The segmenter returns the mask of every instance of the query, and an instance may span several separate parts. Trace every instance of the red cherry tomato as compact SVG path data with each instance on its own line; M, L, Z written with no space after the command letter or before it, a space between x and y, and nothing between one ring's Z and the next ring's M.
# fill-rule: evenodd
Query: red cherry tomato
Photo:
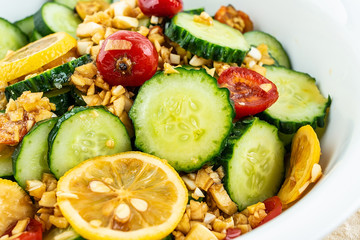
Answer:
M138 0L138 3L141 10L144 14L149 16L153 15L161 17L172 17L183 9L183 5L182 0Z
M19 237L20 240L41 240L42 238L42 224L34 219L31 219L24 233L22 233Z
M246 68L236 67L230 67L223 72L218 79L219 87L225 87L229 89L230 93L230 97L233 101L235 106L236 114L236 118L240 118L245 116L252 115L259 113L263 111L272 105L278 98L278 92L276 86L269 80L264 77L260 74L256 72Z
M145 37L137 32L129 31L118 31L107 38L104 42L97 57L96 63L99 71L103 77L105 81L112 85L135 86L140 86L154 75L158 66L158 54L153 44Z
M226 235L225 240L228 240L233 239L241 235L241 230L237 228L230 228L226 230Z
M269 221L277 216L281 214L282 210L282 203L279 197L278 196L274 196L272 197L267 199L262 202L264 203L266 208L265 210L267 214L267 216L262 220L258 226L259 226Z
M30 219L30 221L25 230L21 235L16 238L16 239L21 240L42 240L42 224L34 219ZM16 224L15 224L5 232L5 236L6 234L10 236L11 236L11 233Z

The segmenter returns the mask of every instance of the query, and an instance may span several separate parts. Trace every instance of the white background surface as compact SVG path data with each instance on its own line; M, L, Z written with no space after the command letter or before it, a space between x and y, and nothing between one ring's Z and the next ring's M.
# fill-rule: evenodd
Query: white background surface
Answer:
M205 7L208 12L214 13L221 4L231 3L236 7L248 13L255 24L255 28L269 33L278 38L288 52L295 70L306 72L316 78L321 90L324 95L330 94L333 100L330 112L328 128L321 142L322 150L322 157L320 163L324 169L324 175L314 188L300 201L271 222L241 237L242 240L255 239L282 239L286 240L321 239L334 229L360 206L360 133L359 126L360 108L359 104L360 86L359 71L360 57L360 1L354 0L254 0L235 0L231 1L207 0L184 0L186 8ZM43 0L1 0L0 16L13 21L23 18L37 11Z

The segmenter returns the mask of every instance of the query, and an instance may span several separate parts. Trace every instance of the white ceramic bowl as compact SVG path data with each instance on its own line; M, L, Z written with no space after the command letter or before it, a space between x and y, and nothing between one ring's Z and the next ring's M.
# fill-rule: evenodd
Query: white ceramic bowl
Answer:
M328 128L321 141L322 155L320 163L324 170L324 175L311 191L297 203L274 220L240 238L244 240L251 239L282 239L286 240L321 239L329 233L360 206L360 130L359 126L360 109L357 98L360 93L360 82L358 70L360 63L360 45L358 41L360 37L360 2L356 0L265 0L208 0L204 1L196 0L184 0L186 9L198 7L205 7L208 12L213 14L221 4L226 4L230 3L249 14L254 23L255 28L270 33L280 40L289 54L295 70L306 72L316 78L321 90L324 95L330 94L333 100L331 107ZM20 19L35 12L44 0L14 0L5 2L0 9L0 16L13 21Z

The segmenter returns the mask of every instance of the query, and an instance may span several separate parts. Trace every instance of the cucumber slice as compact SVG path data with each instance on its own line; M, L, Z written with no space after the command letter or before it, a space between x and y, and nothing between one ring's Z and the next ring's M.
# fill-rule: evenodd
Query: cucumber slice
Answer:
M279 93L279 98L273 105L263 112L259 114L261 118L278 127L280 132L288 134L295 133L301 126L310 125L315 129L317 126L322 128L325 124L325 119L327 110L331 103L330 97L326 98L322 96L317 86L314 78L305 73L298 72L282 67L270 66L266 66L266 77L276 85Z
M43 37L39 32L34 29L34 30L31 35L30 38L30 42L33 42L38 40L42 38Z
M54 0L54 2L65 5L66 6L72 9L74 9L76 5L77 2L80 1L91 1L89 0ZM110 4L111 2L112 4L112 0L102 0Z
M229 99L229 90L218 88L216 79L207 74L204 70L187 70L183 68L175 68L180 73L167 75L162 72L156 74L149 80L142 85L131 109L129 115L132 120L134 125L136 138L135 143L136 147L147 153L166 159L176 170L189 172L198 169L207 162L220 153L224 146L226 138L231 130L234 111Z
M23 32L29 37L31 36L34 29L34 19L33 15L32 15L20 20L15 22L14 24L20 28L22 32Z
M0 17L0 31L2 35L0 39L0 59L4 58L8 50L16 50L22 47L28 43L27 36L15 25L4 19Z
M49 172L49 169L47 161L48 145L47 139L51 129L52 129L57 121L57 118L52 118L37 123L25 136L14 152L13 157L12 156L13 161L14 177L21 187L26 188L26 180L41 180L44 172Z
M76 67L83 65L92 61L91 56L89 55L85 55L77 59L71 61L55 68L48 70L36 76L19 82L11 85L5 88L5 95L8 100L11 98L15 100L25 91L38 92L46 92L55 89L60 89L65 85L69 84L69 78L73 73Z
M69 8L61 4L53 2L48 2L43 4L41 8L34 16L34 21L36 30L43 36L53 33L58 32L65 32L69 34L74 37L76 37L76 30L78 25L82 22L80 18Z
M197 8L195 9L184 10L183 12L191 14L195 14L199 15L206 10L203 8Z
M118 117L109 112L103 107L77 107L66 113L60 118L49 134L49 165L52 173L59 178L68 170L85 160L97 156L108 155L131 150L131 142L125 127Z
M46 233L45 234L43 238L43 240L86 240L77 233L75 232L71 226L68 227L64 229L56 228L54 228Z
M73 87L71 91L72 98L74 99L74 102L76 106L85 106L87 105L85 101L82 96L82 93L75 87Z
M75 103L75 102L72 96L72 87L68 86L61 89L59 89L53 90L49 92L45 92L43 96L49 98L50 102L55 104L57 109L53 112L58 115L62 115L66 112L68 111L69 107Z
M176 42L185 49L198 56L216 61L235 63L241 64L250 47L241 33L241 32L227 25L214 20L212 26L200 23L194 21L194 14L181 12L174 16L165 31L165 33L171 40Z
M233 201L237 204L240 211L248 206L264 200L276 194L282 183L284 176L284 156L285 152L284 147L278 136L278 132L277 128L257 118L250 118L236 123L234 129L227 142L227 146L222 155L222 160L224 164L225 174L224 180L226 189Z
M0 178L2 178L9 177L13 175L12 159L11 157L15 149L15 147L10 146L1 144L0 147Z
M286 67L291 69L291 63L289 58L285 50L280 42L274 37L267 33L259 31L252 31L244 33L244 36L246 40L250 45L257 46L261 44L265 44L268 46L268 50L269 54L275 61L278 65Z

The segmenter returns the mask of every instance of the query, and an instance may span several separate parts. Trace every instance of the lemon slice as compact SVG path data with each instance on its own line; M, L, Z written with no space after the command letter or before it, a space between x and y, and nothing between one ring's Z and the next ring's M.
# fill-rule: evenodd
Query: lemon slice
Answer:
M286 205L298 199L307 187L312 181L313 176L312 175L314 168L319 167L318 163L321 155L320 144L317 135L313 129L310 125L307 125L302 127L298 130L294 136L292 144L290 160L290 164L287 176L277 196L281 199L282 203Z
M9 55L0 61L0 79L6 82L10 81L22 76L30 73L38 69L48 63L60 57L68 52L77 45L76 39L64 32L59 32L47 36L29 44L18 50Z
M102 156L85 161L67 172L58 182L57 200L62 213L74 229L85 238L110 240L121 239L160 239L165 237L173 231L181 219L185 210L187 202L187 189L177 172L165 161L154 156L138 152L127 152L109 156Z
M34 212L33 206L29 196L25 192L17 183L12 181L0 178L0 236L2 236L9 226L24 218L33 216Z

